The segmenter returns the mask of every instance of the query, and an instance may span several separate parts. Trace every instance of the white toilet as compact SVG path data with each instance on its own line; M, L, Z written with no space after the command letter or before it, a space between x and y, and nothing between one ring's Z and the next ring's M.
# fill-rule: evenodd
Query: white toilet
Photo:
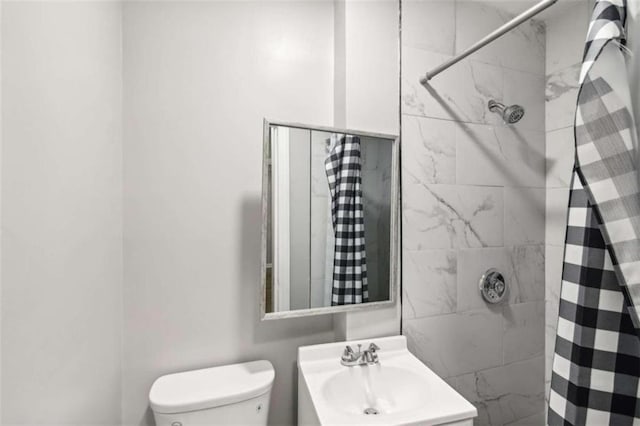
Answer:
M229 425L267 425L268 412L272 387L275 375L273 367L269 361L261 360L246 363L222 366L167 375L157 379L152 386L149 395L150 405L154 413L156 426Z

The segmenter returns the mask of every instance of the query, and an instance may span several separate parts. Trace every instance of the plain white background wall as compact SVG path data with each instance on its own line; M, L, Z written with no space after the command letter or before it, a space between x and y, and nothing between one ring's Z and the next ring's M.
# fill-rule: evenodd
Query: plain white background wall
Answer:
M2 424L64 424L69 425L118 424L120 411L121 309L122 270L121 19L120 4L101 2L65 3L3 2L2 37L2 254Z
M174 371L261 358L270 359L277 371L270 416L271 424L295 424L297 346L334 340L331 316L262 322L258 319L258 297L260 261L260 205L262 149L262 118L267 118L323 125L333 123L333 11L331 2L193 2L134 2L124 5L124 167L125 303L123 385L123 422L128 425L151 424L147 403L147 391L156 377Z
M345 74L346 78L345 101L345 119L347 127L398 135L399 131L399 60L399 2L394 0L384 1L347 1L345 8Z

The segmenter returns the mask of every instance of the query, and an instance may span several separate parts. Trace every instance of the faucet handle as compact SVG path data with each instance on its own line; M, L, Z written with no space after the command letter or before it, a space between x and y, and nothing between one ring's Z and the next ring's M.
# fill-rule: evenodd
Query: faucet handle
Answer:
M370 346L370 349L366 350L363 357L366 364L371 365L378 364L379 362L379 357L376 351L377 346L373 347L374 346Z
M375 351L380 350L380 347L375 344L376 343L372 343L374 342L370 343L368 350L375 353Z
M342 359L343 361L347 361L352 360L355 354L354 351L351 346L347 345L344 350L342 355Z

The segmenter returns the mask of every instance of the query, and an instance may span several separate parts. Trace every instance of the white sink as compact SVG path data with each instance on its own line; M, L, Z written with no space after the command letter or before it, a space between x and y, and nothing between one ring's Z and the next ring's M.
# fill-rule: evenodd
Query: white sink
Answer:
M375 409L381 414L388 414L399 413L419 409L424 403L424 396L428 394L431 388L412 372L402 368L377 366L371 367L354 367L338 373L331 377L324 383L322 395L329 405L347 414L361 415L364 409L370 407ZM350 398L345 398L346 394Z
M404 335L366 340L300 347L298 354L299 381L298 396L298 424L303 425L360 425L472 425L478 410L408 351ZM340 359L346 344L356 348L359 343L365 349L371 341L378 345L379 363L374 365L346 367L341 364ZM365 410L378 413L365 415Z

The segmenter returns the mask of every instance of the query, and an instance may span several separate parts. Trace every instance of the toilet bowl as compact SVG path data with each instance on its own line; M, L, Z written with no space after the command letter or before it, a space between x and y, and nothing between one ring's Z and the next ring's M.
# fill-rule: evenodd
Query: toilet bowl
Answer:
M275 373L270 361L262 360L244 363L196 370L166 375L157 379L152 386L149 395L150 404L157 426L228 425L267 425L270 397Z

